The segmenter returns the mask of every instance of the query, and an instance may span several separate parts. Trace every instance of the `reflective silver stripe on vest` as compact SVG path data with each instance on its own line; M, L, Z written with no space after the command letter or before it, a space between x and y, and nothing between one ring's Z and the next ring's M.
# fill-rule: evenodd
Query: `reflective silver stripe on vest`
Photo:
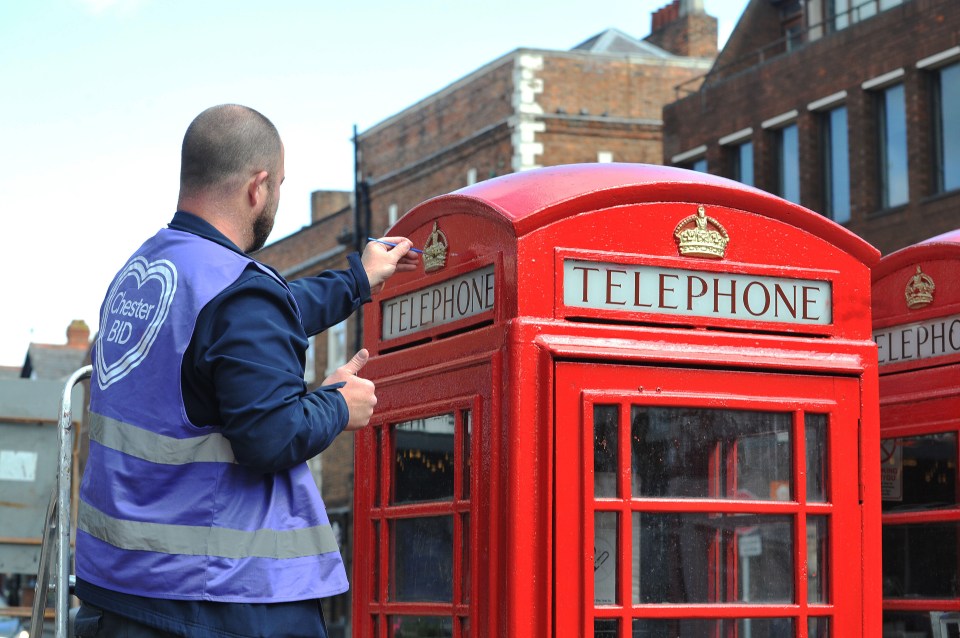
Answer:
M268 529L249 531L223 528L165 524L133 521L113 518L81 500L78 513L78 529L119 548L132 551L147 551L169 554L215 556L236 559L259 557L274 559L289 559L340 551L331 525L320 525L312 527L280 531Z
M232 448L228 440L219 433L213 433L184 439L180 439L155 433L112 418L90 412L90 438L103 446L137 458L165 465L179 465L196 462L236 463Z

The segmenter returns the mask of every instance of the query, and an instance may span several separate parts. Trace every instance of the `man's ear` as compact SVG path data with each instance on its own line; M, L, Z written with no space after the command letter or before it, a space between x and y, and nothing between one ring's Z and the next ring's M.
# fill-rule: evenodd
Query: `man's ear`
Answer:
M270 174L266 171L260 171L252 176L248 181L247 188L248 202L252 208L257 208L264 200L267 194L268 185L267 180Z

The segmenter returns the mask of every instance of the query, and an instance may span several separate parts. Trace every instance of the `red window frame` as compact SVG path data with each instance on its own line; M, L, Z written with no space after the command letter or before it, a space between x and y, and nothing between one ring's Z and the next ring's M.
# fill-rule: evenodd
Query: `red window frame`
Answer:
M619 636L630 636L630 621L639 618L694 618L721 619L793 617L796 637L808 638L808 618L830 617L830 635L855 636L862 633L862 529L858 464L859 436L860 387L858 378L728 370L712 370L643 366L616 366L562 362L557 365L556 429L555 620L557 638L594 635L594 618L619 619ZM792 413L792 489L790 501L747 500L728 498L630 498L631 463L629 442L630 408L634 405L755 410ZM793 517L794 602L787 604L734 602L633 604L630 538L633 511L664 513L744 513ZM593 498L593 405L619 404L618 498ZM620 598L615 605L594 605L594 512L619 511L618 573ZM806 502L805 413L826 414L825 502ZM807 516L827 516L826 603L809 603L807 589ZM723 637L737 636L735 623L730 623Z
M960 364L954 363L947 365L881 375L881 427L880 440L911 438L939 434L956 434L955 463L960 462ZM884 512L881 517L884 529L891 526L948 523L960 524L960 470L956 470L956 488L957 500L952 506L901 512ZM952 598L930 598L908 597L883 599L883 612L960 612L960 596ZM954 568L960 575L960 561ZM960 558L960 547L956 554Z
M376 469L371 484L368 535L364 546L374 548L373 573L364 579L370 589L363 620L373 638L387 638L393 635L389 628L391 619L399 617L430 617L451 619L453 638L468 638L475 623L477 567L470 564L472 548L477 546L477 517L476 513L477 473L473 468L478 446L477 425L481 420L481 396L468 395L378 414L376 423L372 424ZM397 520L449 516L453 518L453 550L452 601L401 602L390 600L393 536L390 528ZM453 412L454 416L454 493L452 499L406 503L393 503L393 485L394 425L416 419L427 418ZM471 430L469 441L465 442L464 413L469 413ZM469 483L465 484L465 462L469 468ZM467 520L467 533L463 532Z

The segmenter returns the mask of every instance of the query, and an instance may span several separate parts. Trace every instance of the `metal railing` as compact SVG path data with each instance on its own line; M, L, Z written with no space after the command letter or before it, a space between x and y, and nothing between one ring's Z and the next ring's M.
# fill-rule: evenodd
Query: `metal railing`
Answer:
M70 572L71 563L70 540L71 515L72 463L74 438L72 408L72 392L75 385L92 375L92 366L87 365L73 373L66 383L61 399L58 427L58 473L47 510L39 561L39 568L35 587L30 630L31 636L37 638L43 634L44 611L49 590L53 590L56 598L54 608L55 638L68 638L69 595L73 584ZM55 553L53 579L51 584L51 550Z

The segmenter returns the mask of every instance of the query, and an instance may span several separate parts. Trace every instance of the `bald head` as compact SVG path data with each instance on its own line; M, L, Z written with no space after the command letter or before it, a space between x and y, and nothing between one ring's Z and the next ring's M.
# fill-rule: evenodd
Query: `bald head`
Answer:
M183 140L180 184L181 198L212 189L230 186L238 180L246 180L251 173L262 171L275 173L281 160L281 141L277 129L266 117L254 110L244 106L228 104L211 107L197 116L188 128Z

